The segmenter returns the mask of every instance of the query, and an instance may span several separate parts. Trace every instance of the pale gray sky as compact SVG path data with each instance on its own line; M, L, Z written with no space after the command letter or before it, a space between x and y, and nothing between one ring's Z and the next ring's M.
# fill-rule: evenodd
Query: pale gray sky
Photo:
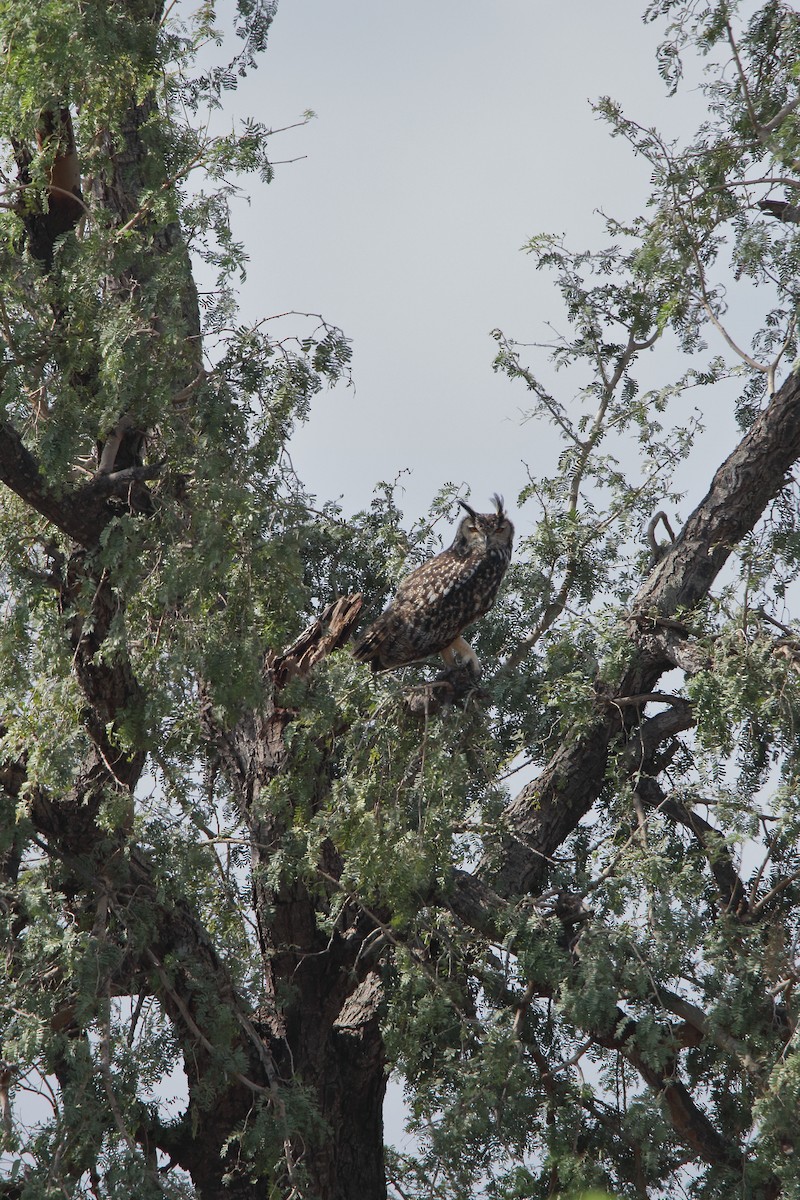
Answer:
M497 490L512 504L525 480L524 460L536 474L549 473L558 442L548 426L518 423L526 391L492 372L494 327L522 341L540 340L559 312L554 285L519 248L535 232L565 233L574 247L599 246L606 241L598 209L626 218L641 210L649 171L592 113L589 101L609 93L640 121L674 131L693 127L704 102L696 92L669 101L654 64L659 28L642 24L640 0L573 0L566 4L520 0L410 0L400 5L373 0L281 0L263 63L226 102L225 119L249 114L274 127L289 125L309 108L318 115L309 125L274 137L274 159L305 158L280 168L271 186L247 180L250 202L235 205L235 231L252 255L248 278L241 290L242 315L249 320L291 309L323 313L353 340L355 393L339 387L316 398L312 420L293 441L293 458L299 474L322 500L343 495L347 511L368 503L375 482L406 470L404 506L409 521L422 513L444 482L465 483L481 505ZM219 6L221 25L232 4Z

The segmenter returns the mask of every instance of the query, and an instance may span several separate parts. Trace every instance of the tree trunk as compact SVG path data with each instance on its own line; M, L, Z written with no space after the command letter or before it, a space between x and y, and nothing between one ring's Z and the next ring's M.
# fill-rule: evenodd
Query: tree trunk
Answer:
M348 640L360 611L361 597L352 595L335 602L282 656L268 655L264 670L264 705L245 714L232 731L216 725L210 704L204 713L207 735L248 819L251 840L253 897L264 971L266 1005L258 1018L267 1033L280 1082L287 1088L299 1087L309 1092L318 1118L310 1135L295 1140L292 1151L296 1167L308 1176L313 1200L383 1200L385 1194L382 1109L387 1075L379 1018L381 991L379 966L367 943L375 943L376 926L359 907L347 904L339 914L335 931L330 937L319 926L327 905L300 880L289 877L278 886L265 882L273 856L279 854L294 814L279 810L266 794L269 783L286 767L288 756L285 734L296 713L280 706L281 690L288 681L305 677L325 655ZM333 891L342 866L334 847L326 842L319 867L322 883ZM317 766L315 778L319 802L324 798L328 772L324 761Z

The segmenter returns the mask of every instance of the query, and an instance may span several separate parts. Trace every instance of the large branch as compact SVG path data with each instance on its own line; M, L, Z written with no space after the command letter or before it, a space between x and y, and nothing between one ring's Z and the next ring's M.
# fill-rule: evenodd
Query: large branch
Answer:
M90 552L98 547L103 531L119 512L151 513L153 504L145 482L159 473L162 464L145 465L141 460L142 430L121 413L102 448L97 476L83 484L48 478L37 458L8 418L0 420L0 481L77 545L51 577L66 621L74 669L86 701L86 729L93 743L64 794L48 793L28 777L26 756L10 761L0 759L0 787L16 799L26 794L28 816L40 846L51 854L50 887L62 894L65 911L90 925L93 937L118 939L125 953L116 959L115 976L98 979L98 994L156 994L171 1020L184 1049L193 1099L228 1052L208 1016L209 992L233 1017L230 1039L239 1061L230 1071L213 1112L206 1101L196 1106L197 1128L188 1119L165 1150L201 1178L214 1178L204 1194L218 1194L222 1171L234 1164L235 1150L225 1160L225 1139L246 1121L258 1096L280 1110L269 1039L258 1033L246 1004L237 994L229 972L189 900L165 897L149 858L128 846L130 830L123 819L112 832L98 820L100 807L114 791L130 802L145 761L144 749L128 750L117 732L122 719L141 708L143 696L127 656L110 638L112 626L124 616L114 581ZM105 211L100 227L135 228L141 239L125 242L110 231L106 300L128 302L132 282L152 298L151 326L157 336L163 331L165 307L177 303L184 333L177 352L165 357L178 383L201 377L200 314L186 246L176 217L164 224L143 204L142 197L153 184L155 96L131 97L129 110L109 133L99 135L105 163L90 182L89 205ZM65 974L52 983L53 1021L76 1022L75 982ZM71 372L70 384L88 397L96 385L99 346L79 375L67 358L60 360L58 339L54 340L54 368ZM52 197L45 239L36 244L44 271L59 269L54 240L66 229L56 228L50 216L56 209ZM18 854L0 861L2 874L14 878ZM57 310L55 319L69 331L69 305ZM164 256L171 255L180 270L164 273ZM69 143L70 167L78 171L74 141ZM152 0L153 18L161 14L161 0ZM156 278L160 292L144 287ZM79 1020L92 1017L84 1007ZM64 181L51 177L53 188Z
M741 1170L741 1153L735 1138L727 1140L719 1133L703 1110L696 1103L688 1090L678 1077L674 1062L661 1069L654 1066L649 1056L643 1055L636 1046L636 1023L618 1008L613 1029L595 1034L594 1040L600 1045L621 1051L645 1080L654 1092L662 1097L673 1127L683 1143L691 1148L698 1157L710 1164L724 1167L734 1174Z
M342 952L349 968L339 976L342 1002L359 981L351 967L363 940L372 930L364 920L357 937L341 938L339 928L332 938L318 928L316 917L318 898L301 878L290 876L277 885L270 877L269 862L280 851L293 814L289 809L264 802L263 795L270 782L284 769L289 752L284 734L297 715L296 698L291 706L283 705L282 689L292 680L306 678L325 656L348 641L362 605L360 593L333 601L286 650L279 654L269 651L263 665L263 702L245 712L231 729L218 726L211 703L204 704L202 719L212 757L227 776L250 832L255 909L268 995L280 991L277 980L285 973L299 995L307 974L329 969L329 960ZM321 871L336 880L342 869L339 855L329 841L322 847ZM321 791L328 785L328 770L323 761L316 773ZM358 913L348 911L349 919L358 924Z
M44 516L70 538L87 548L97 545L101 533L114 514L107 503L107 497L90 485L64 493L50 489L40 470L37 460L24 444L18 432L7 422L0 422L0 481L11 489L30 507Z
M32 166L34 155L31 147L12 138L21 191L27 194L18 209L32 254L49 271L53 264L56 240L62 235L75 228L86 209L82 196L80 167L70 109L60 104L49 102L41 111L36 132L37 149L51 159L49 170L49 185L46 189L46 200L39 194L32 195Z
M630 726L630 713L614 705L614 697L651 693L669 662L639 641L639 623L651 616L670 617L680 609L692 608L703 600L733 550L752 529L786 482L787 475L800 456L800 378L792 373L716 473L708 493L692 513L678 537L642 585L632 605L630 631L636 650L622 680L614 686L599 678L595 720L589 732L577 738L566 738L538 778L525 787L507 807L505 817L508 830L501 867L492 879L492 888L504 897L541 889L550 860L600 795L611 750Z

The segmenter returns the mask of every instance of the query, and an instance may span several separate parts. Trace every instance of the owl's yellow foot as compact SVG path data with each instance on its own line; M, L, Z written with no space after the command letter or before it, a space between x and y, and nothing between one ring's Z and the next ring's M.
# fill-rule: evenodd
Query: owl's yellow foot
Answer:
M465 662L475 676L479 677L482 672L482 668L479 658L463 637L459 636L450 646L441 652L442 657L449 668L456 665L456 656Z

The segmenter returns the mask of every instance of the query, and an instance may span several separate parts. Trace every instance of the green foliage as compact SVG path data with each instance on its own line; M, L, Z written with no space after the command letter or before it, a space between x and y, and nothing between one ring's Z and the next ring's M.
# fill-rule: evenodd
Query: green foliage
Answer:
M0 921L9 974L0 1002L3 1063L13 1064L15 1101L27 1089L48 1097L47 1112L27 1130L17 1108L4 1137L25 1195L191 1196L188 1178L142 1148L157 1127L164 1145L199 1130L237 1087L250 1088L245 1119L236 1111L214 1150L233 1186L252 1174L267 1195L312 1186L293 1148L321 1144L330 1132L314 1080L295 1075L282 1026L309 966L363 936L355 958L330 969L329 986L350 1000L368 962L382 973L379 1015L388 1065L404 1077L418 1153L389 1156L388 1174L402 1196L505 1200L681 1193L706 1200L800 1186L793 1155L800 1068L794 1048L800 867L798 638L788 616L800 560L795 486L787 484L730 566L719 593L693 611L668 614L696 662L661 695L619 696L633 657L631 600L665 548L644 547L644 531L659 508L675 515L703 416L687 399L736 391L737 419L748 428L796 351L797 226L758 205L776 189L796 202L798 14L772 1L742 23L735 5L659 0L647 14L668 20L659 68L673 90L691 52L706 57L705 120L694 142L677 148L603 99L597 110L653 172L648 214L606 221L607 248L576 252L549 234L530 238L526 251L554 279L567 327L529 367L525 346L497 330L495 369L527 389L531 418L549 421L562 443L551 478L530 478L519 499L525 529L499 601L472 639L487 671L463 704L417 716L410 708L435 668L371 677L341 648L273 693L265 684L265 653L280 653L336 595L363 592L365 620L377 615L403 575L447 542L458 488L448 483L409 530L391 483L381 482L365 512L313 504L293 472L286 443L320 388L349 374L348 341L315 314L241 325L234 296L247 259L231 228L229 202L244 172L271 181L270 128L256 121L213 139L196 115L218 104L263 47L275 5L239 0L240 50L228 65L192 75L200 45L216 36L211 3L179 27L153 3L45 2L0 5L5 72L0 101L7 185L18 199L0 214L0 415L18 429L53 497L73 497L101 473L100 453L122 421L145 435L137 466L149 472L146 506L121 498L95 545L81 552L8 488L0 494ZM622 729L597 802L557 847L544 889L493 893L517 833L507 820L508 797L613 718ZM58 238L48 270L31 250L30 223L48 212L48 177L61 148L41 122L52 108L70 108L87 191L82 222ZM676 1080L694 1095L699 1115L736 1147L742 1161L703 1151L670 1114L666 1091ZM638 743L646 705L692 716L649 757ZM235 785L239 735L256 716L267 724L251 740L276 769ZM746 346L729 334L727 292L742 283L759 312ZM135 679L118 705L87 714L86 675ZM303 895L315 951L304 957L275 914ZM460 872L476 869L488 892L472 927L455 905ZM280 1086L247 1079L253 1043L283 1059ZM192 1081L185 1113L169 1109L162 1080L185 1068ZM136 112L140 170L125 173L114 158ZM217 271L215 291L197 303L188 251ZM266 969L298 955L273 995ZM133 806L122 768L143 761ZM166 912L184 936L163 945ZM50 814L61 804L71 816L66 832Z

